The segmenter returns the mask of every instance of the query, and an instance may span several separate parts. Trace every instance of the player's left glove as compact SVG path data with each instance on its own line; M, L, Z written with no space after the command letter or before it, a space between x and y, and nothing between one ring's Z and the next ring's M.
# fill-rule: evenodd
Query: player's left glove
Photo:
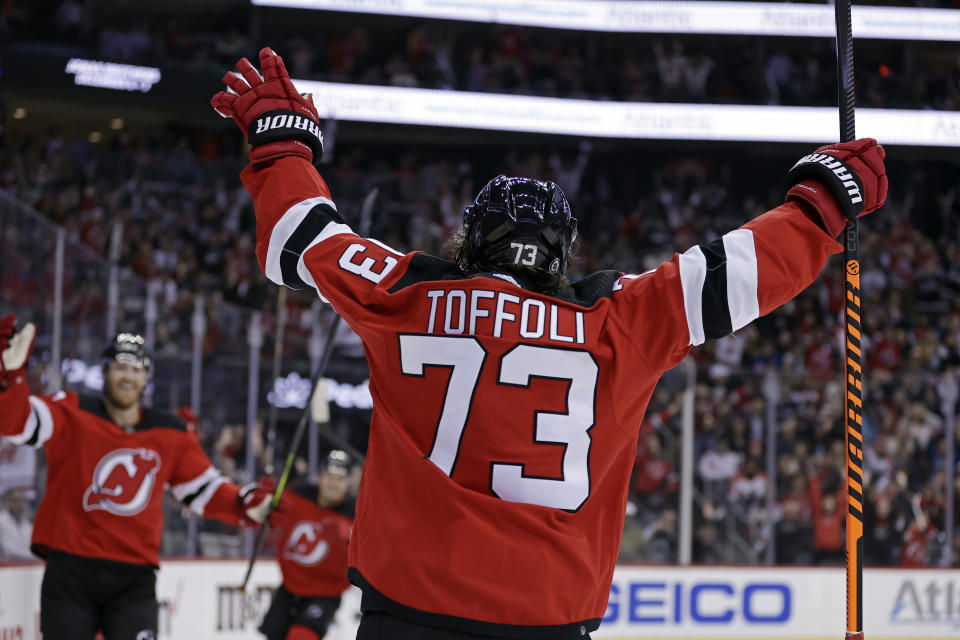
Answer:
M819 215L826 231L835 237L842 233L847 221L863 216L881 207L885 201L888 187L884 163L885 153L884 148L871 138L863 138L849 142L822 146L813 153L801 158L788 172L789 189L786 196L787 201L798 199L812 205Z
M237 498L240 512L240 526L256 526L261 524L269 518L269 523L272 528L280 524L286 505L283 495L276 508L270 510L270 503L273 496L274 490L270 485L254 482L248 484L241 488Z
M15 332L16 326L16 316L11 314L0 319L0 390L6 389L10 384L17 384L25 378L25 369L34 345L36 326L32 323L27 323L19 332Z
M253 67L246 57L236 64L239 75L228 71L223 80L229 90L217 93L211 100L211 105L221 116L232 118L246 135L251 146L250 160L252 164L290 155L302 157L315 164L319 163L323 149L323 139L319 124L319 117L310 95L302 95L296 90L280 57L269 48L262 48L259 55L263 76Z

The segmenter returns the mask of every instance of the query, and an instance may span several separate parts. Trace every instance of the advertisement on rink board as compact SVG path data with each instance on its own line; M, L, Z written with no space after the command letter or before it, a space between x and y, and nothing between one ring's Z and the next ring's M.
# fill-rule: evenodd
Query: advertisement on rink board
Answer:
M193 640L197 639L250 640L264 638L256 630L270 604L273 591L280 583L279 566L271 559L260 560L256 565L246 592L239 589L247 564L247 560L222 560L194 561L162 559L157 581L157 595L159 603L159 632L156 640ZM28 565L0 565L0 640L41 640L39 624L40 589L43 572L42 562ZM342 597L344 602L324 640L354 640L358 621L360 597L358 590L352 588Z
M595 639L621 640L748 638L835 639L845 620L845 575L842 568L656 567L633 566L616 568L608 607L599 630L591 634ZM278 566L270 559L258 563L246 593L238 589L247 563L243 560L164 561L158 577L160 639L210 638L232 640L263 638L255 631L280 580ZM866 638L935 640L960 637L960 569L942 570L865 569L864 574L865 630ZM0 640L39 640L39 596L43 564L24 566L0 566ZM325 640L353 640L359 618L359 591L348 591Z
M789 638L802 639L836 638L845 627L846 603L845 572L843 568L797 567L634 567L618 567L615 573L608 608L595 638L642 639ZM866 638L935 640L960 637L960 570L938 570L864 569L864 625Z

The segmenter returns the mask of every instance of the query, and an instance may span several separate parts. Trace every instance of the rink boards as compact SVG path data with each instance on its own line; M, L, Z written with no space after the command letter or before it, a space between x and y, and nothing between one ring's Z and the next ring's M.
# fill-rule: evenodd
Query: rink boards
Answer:
M845 574L841 568L795 568L626 566L617 568L604 621L594 638L617 639L688 639L749 638L832 639L843 637L845 613ZM158 575L158 596L161 602L159 639L210 638L232 640L260 638L255 628L268 607L273 588L279 583L279 571L274 561L259 561L246 594L239 589L246 561L224 560L192 561L166 560ZM933 640L960 637L960 569L868 569L864 571L865 637ZM0 565L0 637L4 640L38 640L38 617L42 564ZM352 639L359 610L359 593L349 591L326 640Z

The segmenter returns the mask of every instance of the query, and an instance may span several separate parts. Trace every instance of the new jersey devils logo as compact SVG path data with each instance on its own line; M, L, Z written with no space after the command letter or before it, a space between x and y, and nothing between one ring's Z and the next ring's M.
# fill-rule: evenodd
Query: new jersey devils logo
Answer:
M104 456L99 462L93 474L93 481L84 494L83 505L86 511L102 509L119 516L132 516L141 512L149 501L160 465L159 453L150 449L117 449Z
M320 563L326 556L329 550L329 543L322 538L323 526L317 522L301 521L295 525L284 547L284 557L306 566L310 566Z

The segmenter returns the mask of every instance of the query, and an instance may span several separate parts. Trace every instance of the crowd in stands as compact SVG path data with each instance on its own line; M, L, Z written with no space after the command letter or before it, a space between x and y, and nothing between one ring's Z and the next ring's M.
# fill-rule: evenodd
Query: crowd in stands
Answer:
M258 42L268 42L283 55L294 78L371 84L641 102L692 102L828 106L836 103L834 42L826 38L754 38L730 47L736 36L692 37L584 32L444 21L374 20L321 12L272 10L258 15L259 37L255 43L248 33L252 8L248 5L172 15L148 10L134 14L93 8L93 15L77 0L59 3L39 2L7 13L6 28L13 41L56 43L56 49L106 60L135 64L162 65L176 61L218 74L243 56L254 57ZM935 43L858 41L857 70L858 106L882 108L922 108L946 110L960 109L960 48ZM956 2L919 2L920 6L956 6Z
M794 301L743 331L695 351L695 562L762 562L772 541L777 563L837 563L842 561L844 452L839 369L843 281L834 262L811 288ZM950 546L944 538L946 482L959 483L958 459L946 459L945 425L956 418L960 323L960 188L951 178L957 168L930 162L915 165L889 158L892 191L885 209L861 225L867 362L868 400L864 426L868 563L909 566L941 563ZM381 189L372 234L394 247L444 253L446 238L458 227L462 210L486 179L498 173L553 178L565 189L581 222L582 244L572 278L602 267L640 273L695 243L715 238L781 201L781 175L792 160L733 167L721 152L668 155L594 150L586 143L577 148L546 151L533 147L515 150L338 146L334 162L322 170L348 222L371 187ZM2 188L66 228L70 241L105 256L109 229L116 220L126 229L122 263L150 284L142 289L159 298L158 348L173 352L189 348L189 311L193 295L206 296L213 310L226 302L273 310L276 289L266 283L252 255L253 219L249 198L235 177L243 162L241 149L210 135L153 138L122 133L97 145L51 132L40 138L7 137L0 161ZM676 371L667 375L651 402L641 433L621 560L668 562L676 560L681 408L685 377ZM218 466L230 476L245 466L245 428L206 416L201 432ZM776 425L775 478L767 478L766 424L772 415ZM17 290L29 270L4 269L4 297ZM18 499L13 496L6 520L23 521ZM311 297L290 296L289 309L303 312ZM264 466L262 434L256 434L260 466ZM208 354L228 346L212 341ZM954 541L952 564L960 564Z
M114 132L96 142L51 128L43 135L0 132L0 188L67 230L69 271L79 255L107 258L114 227L123 231L119 263L137 286L123 291L136 317L151 297L159 308L154 348L158 356L189 354L194 299L204 299L208 325L204 356L245 348L248 309L263 309L267 334L277 298L253 258L253 207L236 176L245 161L240 136L170 127L150 133ZM798 298L745 330L695 351L694 562L713 563L814 563L842 563L845 471L840 377L843 282L833 261L814 285ZM953 482L960 498L960 441L948 459L946 427L957 420L960 361L960 197L955 164L907 161L890 154L891 193L885 208L860 225L867 391L864 452L867 564L914 566L960 562L960 539L946 540L946 485ZM758 162L734 164L722 149L651 153L649 148L544 148L528 141L515 148L338 144L332 162L321 169L344 216L354 222L363 197L375 186L380 190L371 235L399 249L446 254L446 241L460 223L463 207L496 173L554 179L564 189L580 221L581 241L573 279L602 267L640 273L698 242L711 240L782 201L781 178L794 159L772 153ZM835 103L833 44L828 40L764 39L733 49L728 38L641 37L445 22L340 22L295 33L280 20L263 20L262 40L274 42L295 77L364 83L641 101L825 105ZM247 32L251 8L243 2L229 21L215 10L162 19L118 17L91 25L88 2L47 0L0 8L0 34L17 43L46 43L72 55L143 64L186 63L216 72L253 52ZM655 393L642 426L621 553L623 562L677 561L682 406L687 372L669 372ZM863 45L858 72L859 106L960 109L960 50L904 42L886 52ZM16 257L0 261L0 308L36 305L50 271L51 237L32 238L13 214L0 215L0 247ZM258 472L267 467L269 444L261 426L251 435L236 417L210 411L201 416L198 432L218 468L233 478L244 474L247 437L254 439ZM20 482L0 488L0 558L21 557L36 491ZM73 320L103 306L106 270L68 273L65 313ZM301 333L283 354L302 357L313 298L302 292L287 296L287 309ZM207 524L204 555L237 554L242 547L231 531ZM180 554L187 527L171 501L164 550ZM0 445L0 481L15 452ZM895 4L959 7L955 1ZM766 433L771 420L777 429L773 450ZM236 380L245 380L244 360L237 358ZM204 390L234 387L220 379Z

